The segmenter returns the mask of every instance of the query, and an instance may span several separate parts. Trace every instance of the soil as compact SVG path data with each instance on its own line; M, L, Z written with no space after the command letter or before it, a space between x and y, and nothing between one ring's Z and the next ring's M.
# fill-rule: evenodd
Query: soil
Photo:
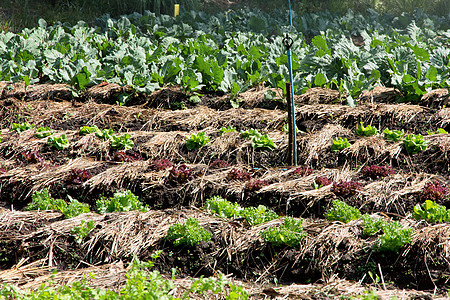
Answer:
M338 92L322 89L314 89L296 98L296 117L298 132L298 163L313 168L312 174L297 176L287 162L288 136L282 129L286 122L285 103L281 101L268 101L264 96L267 89L261 86L243 94L238 98L239 108L232 108L229 95L204 94L196 104L178 87L165 88L150 95L135 95L123 107L116 104L119 95L128 89L110 84L93 87L76 100L60 85L37 85L28 87L26 92L19 84L0 83L0 124L2 128L0 152L0 270L8 271L25 258L30 262L44 260L61 271L76 270L120 260L128 264L134 255L147 260L154 251L162 250L159 260L155 261L157 270L169 276L174 268L179 276L211 276L219 271L246 282L278 282L286 285L325 282L334 277L369 284L373 283L368 274L382 274L386 283L394 289L412 289L427 292L436 288L440 292L448 291L448 244L443 243L450 233L448 224L430 224L412 219L411 213L416 205L424 202L420 194L427 182L436 180L446 186L450 179L449 159L450 139L447 134L426 135L440 127L450 131L450 111L445 108L448 92L440 90L425 95L418 105L398 103L400 96L394 90L379 87L362 95L355 109L342 104ZM119 213L107 215L87 214L84 218L96 220L97 227L79 245L69 231L82 216L67 221L59 212L27 212L22 209L31 201L31 194L45 187L49 188L53 197L64 199L71 197L88 204L95 212L96 202L101 196L110 197L118 190L130 189L151 209L150 213ZM207 199L217 194L244 207L263 205L283 216L303 217L308 236L298 249L265 244L258 232L270 225L250 226L241 220L223 220L201 210ZM375 237L363 237L358 221L347 224L325 221L324 214L336 198L358 208L361 212L403 222L416 231L413 243L397 253L375 253L370 246L377 242ZM157 222L183 220L192 215L199 215L203 220L203 226L213 234L212 241L192 247L176 247L158 231ZM111 149L109 141L98 140L94 134L79 136L79 128L86 125L113 129L116 134L129 134L135 145L127 154L139 154L142 159L128 162L113 161L117 150ZM416 154L407 153L402 143L387 142L381 133L385 128L403 130L407 133L422 134L430 143L427 149ZM332 192L331 185L315 189L312 184L318 176L326 176L335 182L354 180L363 185L353 196L339 196ZM55 137L65 133L71 145L67 150L58 150L34 136L36 127L48 126L56 132ZM239 131L255 128L272 139L277 147L274 151L253 148L250 140L241 137ZM186 180L171 176L171 168L156 171L151 168L152 162L159 159L168 159L176 165L186 164L193 174ZM253 179L266 180L268 185L259 190L251 191L246 187L246 181L232 180L227 176L232 168L249 171ZM396 174L374 180L362 175L361 168L371 165L391 165ZM199 150L188 150L185 145L186 138L201 130L210 136L210 142ZM373 137L356 136L355 127L360 121L378 128L380 133ZM68 176L73 169L87 169L93 177L82 183L67 182ZM336 152L329 151L334 137L347 137L352 147ZM117 246L112 225L129 230L123 236L122 251ZM19 133L11 130L12 123L25 122L35 124L34 128ZM25 162L22 154L36 151L42 161ZM209 165L218 158L230 165L216 169ZM220 134L219 128L233 125L238 131ZM143 248L132 248L133 236ZM437 202L450 208L447 197Z

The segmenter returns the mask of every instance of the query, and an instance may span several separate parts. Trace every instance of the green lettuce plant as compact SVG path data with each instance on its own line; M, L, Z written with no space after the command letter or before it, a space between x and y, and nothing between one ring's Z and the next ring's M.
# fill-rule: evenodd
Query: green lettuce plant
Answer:
M367 214L362 215L363 225L363 235L367 236L371 236L377 233L381 230L384 223L383 219L379 218L380 219L376 219L371 216Z
M80 215L80 214L89 212L89 205L81 203L77 200L72 198L69 196L70 201L68 205L68 203L62 199L56 199L52 198L47 188L42 190L33 193L32 198L32 202L28 204L25 208L25 210L58 210L62 212L66 218L71 218Z
M347 138L336 137L332 142L331 151L335 152L336 151L340 151L346 148L350 147L350 143L348 142Z
M329 209L325 214L326 219L330 221L340 221L344 223L347 223L353 220L359 219L361 216L361 214L359 210L351 206L340 200L336 199L332 201L332 208Z
M132 193L131 191L127 190L123 190L117 192L112 195L114 196L110 198L102 197L96 201L97 211L99 214L108 213L126 211L148 211L148 207L144 206L137 196Z
M53 136L48 137L47 143L51 146L52 146L59 150L63 150L69 147L70 145L65 134L60 135L62 136L56 137L51 137Z
M95 125L91 126L82 126L79 131L79 135L82 136L89 134L94 133L100 132L100 129Z
M272 139L266 134L258 136L253 136L252 139L251 146L256 149L269 150L273 150L277 148Z
M47 137L53 134L55 132L49 128L51 127L46 126L44 127L39 127L36 132L35 135L37 138L42 138Z
M133 148L134 146L134 142L130 139L130 135L129 134L125 134L121 136L112 136L111 147L112 149L121 150L129 150Z
M307 235L303 230L302 224L303 220L301 219L295 219L290 217L286 217L283 223L278 227L272 227L259 232L265 243L271 243L278 246L286 245L292 247L297 247L302 239Z
M422 151L426 150L430 142L428 141L424 141L423 137L424 136L420 135L408 134L403 140L404 145L406 150L409 154L415 154Z
M198 219L194 218L188 218L185 224L177 223L170 226L167 234L166 239L167 239L173 242L174 246L182 245L190 247L194 246L198 244L202 241L208 242L211 240L212 234L199 225Z
M12 130L13 130L19 133L23 131L29 130L30 129L34 127L34 124L30 124L29 122L26 122L22 123L12 123Z
M431 223L446 222L450 222L450 210L447 210L445 206L440 205L430 200L426 200L422 205L418 204L414 207L412 217L418 220L422 219L427 221Z
M83 240L95 226L95 222L93 221L89 221L81 220L81 222L79 226L75 226L71 229L71 233L73 234L76 243L81 244L81 243Z
M383 131L385 139L396 142L401 140L404 136L405 133L403 129L401 130L392 130L392 131L387 128Z
M442 128L439 128L434 132L430 130L427 130L427 134L429 135L440 134L447 134L448 132Z
M113 129L104 129L100 131L99 130L95 131L95 134L99 139L104 140L112 139L114 134ZM87 129L87 133L85 134L91 133L90 131L95 130L95 128L90 128L92 129Z
M374 127L370 125L366 125L368 126L364 127L362 120L356 127L356 134L360 135L361 136L373 136L377 134L378 132L377 128Z
M377 242L374 246L374 251L379 252L384 252L388 251L393 252L397 252L407 244L411 243L414 232L413 228L404 228L397 220L392 222L386 222L382 224L383 235L379 236Z
M221 135L228 132L236 132L236 128L232 126L228 126L226 127L221 127L219 130L219 135Z
M186 146L188 150L191 150L198 149L208 144L210 140L210 137L204 132L200 132L197 134L193 134L189 137L187 139L185 143Z

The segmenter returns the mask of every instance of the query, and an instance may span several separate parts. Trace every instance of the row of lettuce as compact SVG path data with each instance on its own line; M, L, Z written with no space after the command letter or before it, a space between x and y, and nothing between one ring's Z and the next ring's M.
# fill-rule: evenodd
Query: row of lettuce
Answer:
M336 198L329 209L324 215L327 220L347 223L351 221L361 219L362 237L370 237L383 232L378 237L377 242L373 244L373 250L379 252L390 251L397 252L405 245L411 243L414 232L412 228L405 227L398 221L387 221L376 215L361 214L359 210ZM255 207L241 207L238 203L233 203L219 196L215 196L206 200L205 210L221 218L228 219L243 220L245 226L257 226L281 218L278 214L262 205ZM306 235L302 226L303 221L301 218L285 217L282 223L268 227L259 232L264 242L279 246L298 247ZM48 190L44 188L42 191L36 192L32 195L32 201L26 206L25 210L60 210L66 218L71 218L90 211L89 206L69 197L69 203L61 199L53 199ZM177 223L170 226L166 239L173 242L174 246L180 246L192 247L203 241L207 242L211 241L212 233L204 228L196 218L189 218L183 223ZM102 197L96 201L97 213L103 214L124 211L139 211L144 212L150 209L145 205L130 190L123 190L115 193L112 197ZM415 205L412 215L415 220L424 220L430 223L445 222L450 222L450 211L443 206L431 200L426 200L422 205ZM95 222L82 220L79 226L74 226L71 232L76 242L81 244L86 236L95 228Z
M100 130L96 125L91 126L84 126L80 128L79 135L83 136L94 133L96 137L102 140L111 141L111 149L116 150L130 150L135 146L129 134L115 135L113 129L109 128ZM408 153L415 154L428 148L430 142L425 140L423 136L419 134L409 134L405 136L405 130L391 130L387 127L383 132L385 139L392 142L403 142L404 147ZM256 129L240 130L240 138L251 140L251 146L255 149L267 150L271 151L277 148L272 139L266 134L262 134ZM36 129L34 136L38 138L47 138L47 143L59 150L63 150L71 146L65 134L58 136L53 136L56 131L47 126L43 126ZM210 143L211 137L204 132L190 135L185 141L185 145L188 150L193 150L202 148ZM356 126L355 135L366 137L378 135L378 129L370 125L364 126L362 121ZM331 151L340 151L351 146L346 137L337 137L332 140ZM25 123L12 123L11 128L14 131L19 133L34 128L34 124ZM219 128L218 135L222 135L229 132L237 132L236 128L232 126L228 126ZM428 130L427 135L442 134L447 134L447 131L439 127L436 131ZM282 130L287 131L286 125Z
M177 19L166 16L157 17L150 13L143 15L136 14L116 20L105 17L99 20L100 27L90 27L81 22L74 26L59 24L48 26L42 19L38 27L24 30L20 33L0 33L0 80L13 81L23 81L26 85L45 81L69 83L80 91L93 84L106 81L132 86L136 91L149 93L165 85L178 84L187 92L202 91L220 91L236 95L255 85L263 84L284 89L288 78L287 58L282 35L289 30L294 40L293 52L294 85L297 93L315 86L324 86L337 89L348 97L348 103L352 104L362 91L369 89L375 84L396 87L407 101L415 101L431 89L449 86L449 50L447 46L450 36L449 29L441 30L439 20L425 15L420 15L407 19L390 18L394 27L387 27L385 22L387 17L371 12L365 17L353 15L350 11L346 16L334 16L328 13L297 16L294 20L296 26L289 28L282 26L284 15L279 11L270 16L246 10L211 16L193 12ZM361 45L356 46L350 38L351 34L361 39Z

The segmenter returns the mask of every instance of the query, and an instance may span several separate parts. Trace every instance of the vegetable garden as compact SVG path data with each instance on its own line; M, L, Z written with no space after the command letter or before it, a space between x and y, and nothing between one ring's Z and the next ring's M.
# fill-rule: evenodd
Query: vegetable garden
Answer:
M315 13L294 16L294 27L286 27L285 12L266 13L248 10L230 11L212 16L199 12L186 13L177 18L136 13L116 20L103 16L96 26L39 23L37 27L17 33L0 33L0 282L6 284L0 292L0 299L45 299L56 294L91 299L131 298L149 294L156 298L236 299L282 297L305 299L392 297L445 297L449 287L450 214L449 191L450 108L447 109L450 59L448 17L428 16L420 12L395 17L368 10L367 15ZM288 147L285 83L288 79L287 58L282 41L284 31L294 36L293 60L299 166L286 166Z

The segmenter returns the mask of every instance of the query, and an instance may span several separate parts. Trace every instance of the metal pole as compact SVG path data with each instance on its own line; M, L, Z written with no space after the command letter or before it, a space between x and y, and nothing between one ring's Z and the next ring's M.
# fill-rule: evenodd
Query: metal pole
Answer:
M290 0L289 0L289 23L291 27L293 25L292 18L291 2Z
M297 166L298 161L297 156L297 148L296 135L295 104L294 97L293 72L292 65L291 48L293 44L293 40L287 33L284 39L283 38L283 43L285 46L287 50L288 61L289 77L290 85L291 103L292 119L293 125L292 132L288 133L291 135L292 133L293 141L293 158L294 166Z
M293 166L294 164L293 149L293 129L294 123L292 119L292 112L291 91L291 85L288 81L288 83L286 83L287 98L286 96L287 100L288 126L288 150L287 163L289 166Z

